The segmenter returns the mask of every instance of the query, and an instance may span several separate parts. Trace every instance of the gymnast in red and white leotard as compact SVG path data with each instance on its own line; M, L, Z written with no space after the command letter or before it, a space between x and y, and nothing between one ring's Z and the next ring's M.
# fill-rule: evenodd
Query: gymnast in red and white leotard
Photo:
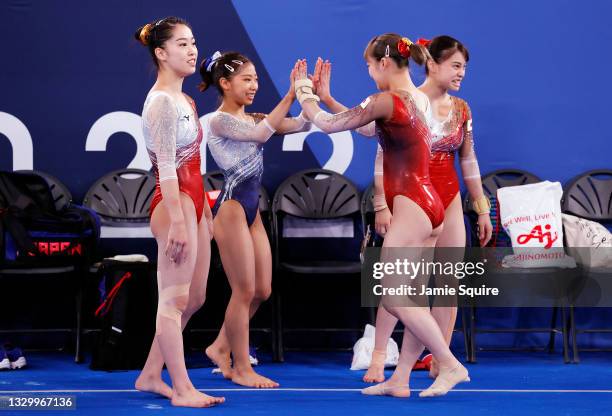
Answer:
M158 246L157 266L158 300L156 332L146 363L134 385L138 390L156 393L171 399L172 405L190 407L207 407L222 403L224 399L209 396L197 390L189 379L184 358L182 332L190 318L204 303L210 260L212 231L212 214L205 200L200 172L200 145L203 134L193 101L182 92L183 79L196 71L197 50L190 26L182 18L168 17L145 25L136 30L135 38L148 49L157 68L157 78L145 101L142 117L145 140L157 180L156 188L151 207L151 229ZM171 388L162 380L161 373L165 363L172 382Z
M181 101L176 101L166 92L157 90L149 93L145 102L143 110L143 129L148 152L153 166L153 170L156 177L156 187L151 203L150 212L152 216L156 207L163 199L160 182L169 179L178 179L179 191L189 196L193 202L196 211L197 223L201 220L205 204L205 194L201 174L200 146L203 138L203 133L196 110L194 101L185 94L188 105ZM175 137L174 143L163 143L165 137ZM164 119L175 119L176 123L163 123ZM162 112L169 112L163 116ZM174 109L176 114L171 113Z
M429 178L430 137L424 113L428 109L429 99L415 87L407 70L410 58L422 65L429 56L425 48L395 34L385 34L373 38L367 46L364 54L370 75L382 93L371 95L359 105L336 114L330 114L320 109L307 76L306 63L301 60L295 83L297 95L305 114L318 128L327 133L362 128L371 134L375 129L386 159L384 165L386 197L387 204L392 208L394 217L383 246L383 259L387 248L400 247L414 247L413 253L420 248L433 247L442 228L444 207ZM382 296L382 304L387 311L402 321L405 325L404 338L398 364L392 377L386 382L363 390L363 394L405 397L410 395L408 384L412 367L426 345L439 358L441 373L429 388L419 394L423 397L444 395L458 383L469 380L467 371L450 352L443 335L428 307L415 306L411 307L400 306L389 296ZM418 257L410 260L420 261L421 254L417 253ZM383 287L388 282L383 277Z

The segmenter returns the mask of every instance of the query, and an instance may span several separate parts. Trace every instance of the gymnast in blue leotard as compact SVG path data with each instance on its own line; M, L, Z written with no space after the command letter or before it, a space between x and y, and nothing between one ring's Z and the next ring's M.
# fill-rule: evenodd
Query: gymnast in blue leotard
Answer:
M302 116L291 118L285 117L295 99L293 80L296 70L292 71L289 91L270 114L246 113L245 106L252 104L258 88L258 80L254 65L247 57L235 52L216 53L201 64L200 71L203 81L199 88L203 91L213 84L222 97L222 103L216 112L208 115L205 125L208 146L215 161L224 173L224 186L213 208L214 220L214 237L219 248L222 262L232 291L223 326L217 338L205 351L208 357L218 365L225 377L240 385L259 388L276 388L279 384L256 373L251 366L249 358L249 322L259 305L270 296L272 271L270 245L258 211L259 192L263 170L263 144L273 135L307 130L310 125ZM233 367L229 354L233 355Z

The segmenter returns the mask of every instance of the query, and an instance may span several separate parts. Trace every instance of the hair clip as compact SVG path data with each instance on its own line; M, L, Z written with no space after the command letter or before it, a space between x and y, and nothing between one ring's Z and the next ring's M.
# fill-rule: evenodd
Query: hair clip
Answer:
M385 51L385 57L389 57L390 55L390 50L389 45L387 45Z
M417 44L421 45L427 48L430 46L432 41L428 39L422 38L420 38L417 40Z
M214 54L205 61L206 68L206 72L211 72L214 65L221 57L223 55L218 51L217 50Z
M236 70L233 67L227 64L224 64L225 68L231 72L233 72Z
M398 41L397 47L398 51L403 58L409 58L410 56L410 47L412 43L408 38L404 37Z
M158 26L159 25L164 21L167 19L165 18L164 18L160 19L160 20L156 22L154 26Z
M239 65L243 65L244 63L243 61L237 60L233 60L230 62L232 62Z

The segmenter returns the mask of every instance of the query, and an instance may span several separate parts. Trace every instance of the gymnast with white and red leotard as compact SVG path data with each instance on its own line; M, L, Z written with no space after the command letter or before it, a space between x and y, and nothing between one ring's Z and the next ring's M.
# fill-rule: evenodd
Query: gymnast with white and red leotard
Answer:
M209 407L223 402L224 398L211 397L197 390L189 379L185 365L182 332L190 318L204 303L210 260L212 229L212 215L205 199L200 172L200 144L202 140L202 131L193 100L182 92L183 79L196 71L197 49L190 26L182 18L168 17L145 25L136 31L135 36L149 51L157 68L157 79L146 98L142 115L144 137L157 182L151 206L151 230L158 246L158 304L155 336L146 363L134 385L138 390L156 393L170 398L172 405L190 407ZM160 376L165 363L172 382L172 387L168 386Z

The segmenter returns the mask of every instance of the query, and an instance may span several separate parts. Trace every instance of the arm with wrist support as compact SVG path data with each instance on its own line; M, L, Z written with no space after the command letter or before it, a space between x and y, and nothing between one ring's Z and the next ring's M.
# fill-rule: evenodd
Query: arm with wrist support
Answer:
M320 110L313 118L313 123L323 131L327 133L333 133L341 131L352 130L368 125L378 119L387 119L392 116L393 108L393 101L390 94L380 93L368 97L362 104L337 114L333 114Z

